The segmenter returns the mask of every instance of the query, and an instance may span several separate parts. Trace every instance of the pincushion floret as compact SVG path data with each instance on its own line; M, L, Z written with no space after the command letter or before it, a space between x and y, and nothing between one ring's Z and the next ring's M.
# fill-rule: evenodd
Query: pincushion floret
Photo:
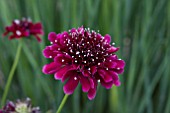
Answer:
M1 109L0 108L0 113L41 113L40 108L38 107L32 107L30 98L27 98L23 101L19 100L19 98L16 102L10 101L8 101L5 106Z
M39 21L39 23L33 23L30 18L24 18L20 20L16 19L12 21L12 25L5 27L5 31L6 30L4 34L2 35L4 36L9 35L7 34L11 33L13 34L9 36L10 41L12 39L17 39L30 36L32 35L35 36L38 41L41 42L41 37L40 39L39 35L43 35L44 33L42 25Z
M64 32L57 34L54 32L49 33L48 38L49 42L50 40L51 45L46 47L43 51L43 55L47 58L53 59L52 60L52 62L44 66L42 71L46 74L54 74L55 79L57 80L61 80L62 82L66 81L66 83L63 88L64 92L67 94L72 94L79 83L82 85L82 91L88 93L88 97L91 101L96 96L96 92L98 84L99 83L107 89L109 89L114 85L119 86L120 84L119 78L118 75L119 74L123 73L124 69L125 63L123 60L119 59L115 53L120 49L116 47L115 47L113 43L111 46L111 39L110 35L107 34L103 37L101 34L89 29L90 28L87 29L83 27L79 27L78 29L72 28L74 29L69 30L69 32L64 31Z

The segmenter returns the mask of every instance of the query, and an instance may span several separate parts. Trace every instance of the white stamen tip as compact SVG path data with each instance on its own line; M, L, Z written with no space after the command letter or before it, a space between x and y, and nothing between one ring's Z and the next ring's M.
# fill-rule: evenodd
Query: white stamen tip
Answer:
M77 60L75 60L75 63L77 63Z
M77 51L76 54L79 54L81 52Z
M86 63L86 61L83 62Z
M120 68L117 68L117 70L120 70Z
M14 21L16 24L20 24L20 20L16 20L18 19L14 20Z
M112 45L115 45L115 43L112 43Z
M64 62L64 59L62 59L62 62Z
M19 37L21 34L22 33L18 30L17 29L16 33Z
M70 52L72 53L73 52L71 48Z
M54 41L57 42L57 40Z
M95 58L98 59L98 57Z
M60 50L60 48L57 49Z
M52 56L49 56L49 58L52 58Z
M100 82L100 78L99 80L96 81Z
M49 42L52 44L53 44L53 42Z
M74 80L77 80L77 77L74 77Z
M108 70L108 68L105 69Z
M100 63L97 64L100 65Z

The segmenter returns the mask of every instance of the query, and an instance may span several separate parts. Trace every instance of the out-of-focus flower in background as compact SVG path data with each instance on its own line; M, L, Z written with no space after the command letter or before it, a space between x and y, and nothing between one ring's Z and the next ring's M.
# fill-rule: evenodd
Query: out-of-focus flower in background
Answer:
M10 33L11 33L13 34L9 36L10 41L11 39L27 37L31 35L35 36L38 41L41 42L41 37L40 39L39 35L43 35L44 33L42 25L39 21L39 23L32 23L31 19L27 18L22 18L24 19L20 20L17 19L13 21L11 26L7 26L5 29L6 29L5 33L2 35L5 36Z
M115 53L120 48L114 47L114 44L111 45L111 38L108 34L103 37L101 34L89 29L90 28L87 29L83 27L79 27L78 29L73 28L69 32L65 32L58 34L57 34L53 32L49 33L49 34L48 38L52 45L48 46L44 49L43 53L46 58L50 58L54 60L51 63L44 66L42 71L46 74L54 74L55 79L60 80L63 82L67 80L66 84L65 84L63 89L66 94L72 94L77 86L79 82L82 86L82 91L88 93L88 97L91 101L95 97L98 84L99 83L107 89L109 89L114 85L118 86L121 84L119 80L118 74L119 74L123 73L124 69L125 63L123 60L119 59Z
M7 103L1 110L0 108L0 113L41 113L40 110L40 108L38 107L32 107L31 102L32 101L28 98L27 97L25 101L17 100L17 102L13 102L11 101L7 102Z

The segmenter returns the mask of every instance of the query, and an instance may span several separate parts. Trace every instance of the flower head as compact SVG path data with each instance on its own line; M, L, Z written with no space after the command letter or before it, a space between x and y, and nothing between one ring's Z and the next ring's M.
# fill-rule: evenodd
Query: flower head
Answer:
M54 74L55 79L60 80L63 82L66 81L66 84L65 84L63 89L66 94L72 94L77 86L79 82L82 86L82 91L84 92L88 92L88 98L91 100L95 97L98 84L98 82L100 82L102 86L103 86L108 89L112 87L113 84L119 87L120 83L118 75L119 74L120 74L124 71L124 67L125 63L123 60L119 59L115 53L115 52L119 50L119 48L117 48L112 45L110 45L111 39L111 38L108 34L103 37L102 35L92 30L91 32L89 28L87 29L83 27L79 27L78 29L73 28L69 32L65 32L58 34L57 34L53 32L49 33L48 38L52 45L46 47L43 52L44 56L53 60L50 64L47 64L44 66L42 71L46 74Z
M32 23L33 22L29 19L24 18L21 20L17 20L17 19L13 21L11 26L8 26L4 29L6 29L6 32L2 35L5 36L9 33L11 32L14 33L10 36L9 37L10 40L16 38L20 38L27 37L31 35L35 36L38 41L39 41L40 43L41 39L38 35L40 35L44 34L43 30L42 25L41 23L34 23L36 24Z
M10 101L3 107L4 108L0 110L0 113L41 113L40 110L40 108L38 107L32 107L31 105L31 101L28 97L25 101L17 100L17 102L15 103L11 101Z

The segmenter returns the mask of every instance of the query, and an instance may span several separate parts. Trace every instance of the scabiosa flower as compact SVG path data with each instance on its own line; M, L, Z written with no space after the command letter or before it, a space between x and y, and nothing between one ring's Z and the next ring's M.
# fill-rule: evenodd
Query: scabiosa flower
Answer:
M79 82L82 86L82 91L88 93L88 98L91 100L95 97L98 84L100 82L102 86L103 86L107 89L111 88L113 84L119 87L120 83L118 75L119 74L123 73L124 69L125 63L123 60L119 59L115 53L115 52L119 50L119 48L115 47L111 44L110 46L111 38L108 34L103 37L102 35L92 30L91 32L89 28L87 29L83 27L79 27L78 29L73 28L69 32L65 32L58 34L57 34L53 32L49 33L48 38L52 45L48 46L44 49L43 54L46 58L49 58L53 60L50 64L46 64L42 69L43 73L48 74L54 74L55 79L59 80L63 81L61 82L67 81L63 88L64 92L67 94L72 94L77 86Z
M25 101L17 100L17 102L14 102L10 101L3 107L4 108L0 110L0 113L41 113L40 110L40 108L38 107L32 107L31 102L31 101L28 97Z
M8 26L4 29L6 29L6 32L2 35L5 36L9 33L11 32L14 33L10 36L9 37L10 41L12 39L18 38L16 39L20 38L27 37L31 35L35 36L38 41L41 42L41 38L37 35L42 35L44 34L43 30L42 25L41 23L32 23L32 21L30 19L24 18L21 20L17 20L17 19L13 21L11 26Z

